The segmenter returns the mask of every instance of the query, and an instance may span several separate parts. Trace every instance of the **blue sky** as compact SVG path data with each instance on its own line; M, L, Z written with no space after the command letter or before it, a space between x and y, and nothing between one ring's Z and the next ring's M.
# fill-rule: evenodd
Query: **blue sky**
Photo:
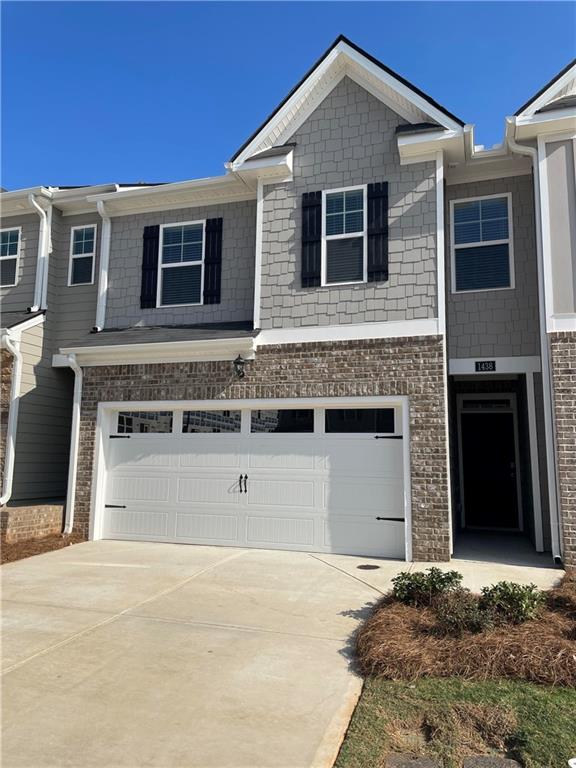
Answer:
M341 32L433 97L466 122L476 123L476 142L490 145L502 139L504 116L512 113L576 55L576 4L565 2L363 2L235 3L141 2L3 2L2 7L2 186L12 189L40 184L67 185L107 182L168 181L222 174L225 162Z

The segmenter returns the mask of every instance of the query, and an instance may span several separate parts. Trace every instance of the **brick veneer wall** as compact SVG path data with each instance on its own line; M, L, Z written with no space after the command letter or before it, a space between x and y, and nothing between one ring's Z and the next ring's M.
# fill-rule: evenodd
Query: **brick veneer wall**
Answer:
M255 360L247 363L245 379L235 378L231 362L200 362L93 367L84 369L84 377L77 479L75 529L84 535L88 533L97 404L102 401L130 401L215 399L406 395L410 397L411 462L413 531L413 557L418 560L447 560L450 556L450 545L443 390L442 339L435 336L396 339L274 346L258 349Z
M12 378L13 359L8 350L0 350L0 479L4 477L4 468L7 428L9 413Z
M18 506L4 506L0 511L0 532L3 539L8 542L20 541L40 538L50 535L62 533L64 503L34 503Z
M557 458L560 496L560 508L564 549L564 561L566 566L576 568L576 332L550 333L554 398Z

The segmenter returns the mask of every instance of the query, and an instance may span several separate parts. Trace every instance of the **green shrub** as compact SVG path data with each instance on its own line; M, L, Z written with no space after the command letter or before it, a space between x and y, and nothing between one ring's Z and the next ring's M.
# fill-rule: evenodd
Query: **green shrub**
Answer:
M459 637L466 632L477 633L489 629L494 625L493 612L489 609L481 608L478 596L463 588L456 588L444 593L438 597L435 603L435 609L437 620L437 629L440 635Z
M392 594L395 599L406 604L416 606L431 606L440 595L460 587L462 575L455 571L444 572L435 566L424 572L402 572L392 580L393 586Z
M479 603L481 609L492 611L496 617L503 621L516 624L535 618L544 602L544 594L538 590L534 584L522 585L512 582L502 581L492 586L483 588Z

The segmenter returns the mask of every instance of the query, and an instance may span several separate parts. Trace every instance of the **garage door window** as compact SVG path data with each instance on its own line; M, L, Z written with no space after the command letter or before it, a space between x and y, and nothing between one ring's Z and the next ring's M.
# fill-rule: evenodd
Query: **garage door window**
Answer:
M239 433L241 430L241 411L234 411L224 410L222 411L184 411L183 418L182 432L187 433Z
M251 412L251 433L314 433L314 413L313 409L288 409L286 410L257 410Z
M328 409L325 413L325 433L395 433L395 415L393 407L383 409Z
M118 412L117 431L120 434L172 433L172 412Z

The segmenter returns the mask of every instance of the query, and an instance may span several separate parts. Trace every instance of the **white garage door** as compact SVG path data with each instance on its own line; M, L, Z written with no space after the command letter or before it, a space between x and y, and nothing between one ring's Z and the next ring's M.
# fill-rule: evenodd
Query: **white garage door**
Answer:
M235 410L122 411L114 415L115 432L108 437L106 490L101 532L103 538L146 540L368 555L401 558L405 556L403 461L400 408L289 408L256 410L239 408Z

